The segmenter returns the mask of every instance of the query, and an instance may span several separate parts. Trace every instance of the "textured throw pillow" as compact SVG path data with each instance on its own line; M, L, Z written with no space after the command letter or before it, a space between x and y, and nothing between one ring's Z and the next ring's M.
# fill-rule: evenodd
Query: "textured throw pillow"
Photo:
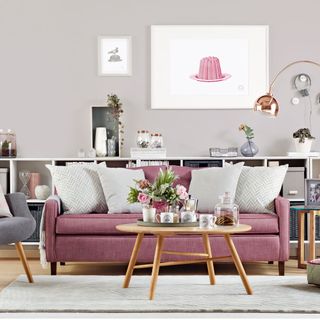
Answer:
M265 213L275 213L274 204L274 200L279 194L289 165L284 165L277 167L243 167L238 184L235 201L239 206L240 212Z
M98 164L76 164L65 166L61 166L45 165L50 171L52 176L53 182L58 194L61 199L64 212L70 214L77 214L99 212L97 213L107 212L107 207L97 170L100 167L105 167L105 163Z
M237 185L243 164L244 163L239 163L233 166L221 168L212 168L197 170L192 170L192 176L189 190L189 194L194 198L198 199L198 212L213 212L215 206L219 201L219 196L223 195L226 191L230 193L231 197L235 196Z
M130 188L135 186L135 180L141 180L146 178L142 169L138 170L133 170L121 168L101 168L101 166L98 170L102 187L104 192L105 197L108 207L110 213L139 213L143 210L140 204L129 204L127 200L128 195Z
M0 217L12 217L12 215L9 208L4 195L1 185L0 186Z

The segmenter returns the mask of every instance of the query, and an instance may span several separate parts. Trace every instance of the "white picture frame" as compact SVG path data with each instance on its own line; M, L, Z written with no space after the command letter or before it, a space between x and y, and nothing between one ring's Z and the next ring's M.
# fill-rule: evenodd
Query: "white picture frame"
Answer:
M266 92L269 80L269 47L268 43L269 27L264 25L183 25L179 26L161 25L152 25L151 30L151 109L248 109L253 108L254 102L257 97ZM203 70L210 70L210 78L207 71ZM210 79L212 69L214 74ZM209 68L209 63L214 67Z
M98 76L132 76L132 40L131 36L98 36Z

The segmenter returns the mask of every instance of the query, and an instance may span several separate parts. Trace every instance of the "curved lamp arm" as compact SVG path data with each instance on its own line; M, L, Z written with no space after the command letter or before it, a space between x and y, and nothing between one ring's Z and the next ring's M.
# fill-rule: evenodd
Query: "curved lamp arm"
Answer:
M274 97L272 93L272 89L276 81L280 75L281 74L286 70L295 64L306 63L314 65L320 68L320 63L315 62L311 60L298 60L291 63L290 63L284 67L278 72L269 86L269 91L264 95L260 97L255 101L254 110L255 111L259 111L266 115L270 116L271 117L276 117L279 111L279 105L277 101Z
M320 69L320 63L315 62L311 60L298 60L291 63L290 63L281 69L276 75L273 80L270 84L268 93L271 93L273 87L276 81L279 76L279 75L292 66L296 64L305 63L312 64L318 66Z

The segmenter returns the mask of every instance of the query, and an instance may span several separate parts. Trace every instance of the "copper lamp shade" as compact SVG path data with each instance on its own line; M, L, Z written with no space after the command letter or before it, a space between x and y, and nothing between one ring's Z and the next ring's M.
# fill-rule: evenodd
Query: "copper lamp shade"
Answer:
M266 115L271 117L275 117L278 115L279 109L279 105L277 101L273 96L272 93L272 89L276 81L280 74L290 67L296 64L305 63L312 64L320 68L320 64L316 62L309 60L299 60L291 63L287 65L278 72L275 77L271 83L269 87L268 93L258 98L255 103L254 107L254 111L259 111Z
M256 100L254 107L254 111L259 111L268 116L272 117L276 117L278 113L279 109L279 105L276 99L269 93L267 93L267 94L260 97Z

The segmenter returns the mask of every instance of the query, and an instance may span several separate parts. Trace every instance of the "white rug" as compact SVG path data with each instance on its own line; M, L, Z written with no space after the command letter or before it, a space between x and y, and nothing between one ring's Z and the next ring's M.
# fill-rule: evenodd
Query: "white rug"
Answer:
M254 292L252 296L247 295L239 277L235 276L217 276L216 285L210 286L208 276L159 276L155 298L152 302L148 300L150 277L146 276L133 276L129 289L122 289L123 276L34 276L35 284L29 284L24 276L20 276L17 280L0 292L0 312L98 312L126 312L130 313L145 312L261 312L320 313L320 288L306 283L306 276L250 276L249 280Z

